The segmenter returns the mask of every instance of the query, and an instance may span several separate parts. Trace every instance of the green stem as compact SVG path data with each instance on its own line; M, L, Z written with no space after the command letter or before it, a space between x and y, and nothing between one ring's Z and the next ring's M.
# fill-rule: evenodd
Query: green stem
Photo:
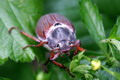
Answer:
M84 55L82 56L89 61L91 61L91 58L88 57Z

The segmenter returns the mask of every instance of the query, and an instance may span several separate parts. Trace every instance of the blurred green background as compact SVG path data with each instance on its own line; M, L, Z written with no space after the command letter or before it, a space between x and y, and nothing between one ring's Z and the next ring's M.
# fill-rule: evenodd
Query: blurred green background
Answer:
M71 20L74 25L76 29L77 38L81 40L82 47L83 47L88 50L93 51L99 51L99 48L93 40L89 34L87 30L84 26L81 20L79 9L79 0L32 0L7 0L10 2L20 9L21 12L25 13L32 14L33 17L32 17L34 21L33 22L35 23L31 23L32 30L30 30L30 33L31 31L33 35L35 35L34 28L35 30L35 25L39 17L45 14L50 13L58 13L63 15L69 19L70 20ZM17 63L10 60L4 63L6 64L0 65L0 77L3 77L8 78L11 80L35 80L36 76L37 75L38 75L40 70L37 71L35 67L34 61L32 62L25 63L17 62ZM117 18L120 14L120 0L92 0L93 3L97 6L102 17L105 30L107 36L110 32L110 31L115 23ZM65 71L57 67L51 63L49 63L48 68L50 71L50 73L46 76L50 77L50 80L73 80ZM45 56L41 53L48 53L48 51L44 51L46 50L42 48L42 50L40 47L40 51L37 50L36 52L39 52L42 54L36 54L40 56ZM35 43L34 41L30 41L31 44ZM2 1L3 0L0 0L0 4L3 4ZM31 4L36 4L35 6ZM34 14L34 12L36 13L38 14ZM29 33L29 31L26 31L27 32ZM40 75L42 75L41 72ZM77 80L79 79L74 79ZM41 60L42 62L42 59Z

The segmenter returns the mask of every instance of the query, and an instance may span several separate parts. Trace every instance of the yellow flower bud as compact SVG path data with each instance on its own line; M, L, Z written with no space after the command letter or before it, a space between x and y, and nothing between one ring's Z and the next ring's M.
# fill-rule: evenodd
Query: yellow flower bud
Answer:
M96 59L97 60L93 60L92 59L91 64L93 70L96 70L100 69L101 65L101 61Z

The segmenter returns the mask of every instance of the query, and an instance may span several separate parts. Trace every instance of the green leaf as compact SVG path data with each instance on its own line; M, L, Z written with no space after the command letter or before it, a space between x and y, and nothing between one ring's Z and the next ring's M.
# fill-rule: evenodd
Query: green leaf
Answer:
M104 52L106 53L107 49L106 51L107 47L107 46L99 41L101 41L101 40L106 38L104 29L101 17L99 13L97 8L96 7L95 5L94 7L90 0L81 0L80 3L80 12L81 16L86 28L87 28L90 34L93 38L95 41Z
M110 43L114 45L119 52L120 50L120 41L116 39L106 39L102 40L102 42L106 42Z
M69 66L70 70L70 72L75 73L73 74L80 76L77 74L85 74L89 73L90 68L91 70L91 66L90 66L86 63L80 63L81 59L85 58L86 60L86 58L87 57L82 54L86 51L83 51L81 52L77 55L73 57L73 59L70 64L70 68ZM87 58L88 60L88 57ZM89 60L90 60L90 59L89 58Z
M112 43L115 47L116 45L117 50L119 50L120 52L120 41L119 41L115 39L110 39L110 43Z
M73 72L73 68L74 68L79 65L79 61L76 59L75 59L71 61L70 65L69 69L70 67L70 72Z
M117 37L120 37L120 17L117 19L117 23L116 24L118 27L116 34Z
M35 33L35 26L36 22L35 22L38 18L38 13L40 17L40 15L38 11L39 10L41 9L39 8L35 8L39 6L37 5L36 7L36 3L41 2L39 1L27 0L22 2L18 1L15 1L15 2L11 0L12 1L8 0L0 0L0 34L1 32L0 37L1 35L0 42L0 61L1 59L0 63L2 63L7 60L8 57L13 60L17 62L17 61L26 62L33 60L34 60L34 55L35 57L33 50L30 48L28 48L24 50L23 51L22 47L29 45L30 40L27 40L27 38L20 34L17 30L13 30L10 35L9 33L8 35L8 31L11 27L16 26L20 28L26 32L31 35L34 33ZM30 5L28 7L24 8L24 4ZM28 14L29 11L32 11L33 8L33 11ZM16 4L19 3L19 5ZM35 10L35 13L32 13L34 12ZM34 18L37 17L37 19ZM34 24L34 28L33 26Z
M9 80L11 79L0 77L0 80Z
M97 78L100 78L97 80L116 80L112 75L108 73L104 70L98 70L97 72L96 70L95 76L96 74Z
M120 40L120 17L118 17L117 21L112 30L110 34L110 37L108 38L113 38L119 40Z
M83 52L78 53L78 55L74 56L72 62L71 60L70 67L69 68L72 73L73 71L73 70L77 65L78 67L80 63L79 63L82 58L83 58L83 53L86 51L81 51Z
M0 64L2 64L7 60L9 55L12 51L11 50L12 44L8 44L11 43L12 43L12 38L8 35L8 31L5 27L2 21L1 20L0 18Z
M116 78L118 79L116 80L120 80L120 73L114 72L110 70L103 66L102 67L103 69L110 74Z
M85 79L88 80L93 80L93 76L90 74L85 74Z
M118 26L116 25L115 24L110 34L110 38L116 37L117 29L118 31Z
M107 60L106 65L108 65L110 67L119 67L120 65L119 61L117 61L115 57L111 57Z
M91 68L91 66L85 64L84 66L84 64L80 64L80 65L74 68L73 71L73 72L77 72L81 74L85 74L90 72L89 71Z
M86 51L81 51L83 52L78 53L78 60L80 61L83 57L84 55L82 54Z

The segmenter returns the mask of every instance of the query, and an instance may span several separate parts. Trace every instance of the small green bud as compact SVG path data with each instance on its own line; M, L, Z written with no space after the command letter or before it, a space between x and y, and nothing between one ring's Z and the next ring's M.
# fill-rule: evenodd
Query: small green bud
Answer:
M75 59L71 61L70 65L69 69L70 67L70 72L72 72L74 70L72 69L79 65L79 61L76 59Z
M39 72L36 77L36 80L49 80L49 75L51 75L43 72Z
M88 80L93 80L93 76L90 74L85 74L85 79Z
M90 72L88 71L92 68L88 65L80 65L78 66L74 68L73 67L73 72L77 72L81 74L85 74Z

